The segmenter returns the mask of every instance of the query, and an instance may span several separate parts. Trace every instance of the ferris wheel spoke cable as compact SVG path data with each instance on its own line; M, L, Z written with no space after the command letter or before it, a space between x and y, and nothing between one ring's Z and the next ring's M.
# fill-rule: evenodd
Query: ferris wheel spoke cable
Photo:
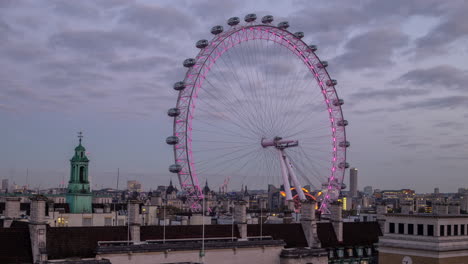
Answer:
M257 134L255 130L255 129L259 129L253 127L249 124L243 123L239 123L238 119L231 118L228 120L232 122L229 123L232 124L238 127L243 131L250 131L252 134L252 136L258 135ZM204 102L208 105L212 107L211 110L208 110L201 108L197 110L207 113L213 112L213 110L217 108L212 105L212 104L205 102L205 100L201 99L199 100ZM205 123L209 123L208 122L214 127L221 127L219 123L220 122L215 122L219 117L216 118L208 119L210 121L205 121ZM225 121L229 121L227 120L222 120Z
M245 153L244 151L242 154L241 154L227 160L222 160L217 162L213 162L213 160L209 165L209 169L215 170L213 169L219 168L219 166L223 166L224 165L226 167L222 167L221 170L220 170L213 174L217 175L221 172L226 172L228 168L232 166L237 165L237 163L231 161L238 161L240 158L241 160L246 158L253 154L258 152L258 149L254 149ZM205 171L201 170L199 173L199 174Z
M303 158L307 159L309 167L304 164L304 159L297 159L301 163L299 167L296 162L296 165L300 171L306 171L310 173L311 177L312 175L316 182L320 183L318 184L313 184L316 186L318 185L320 189L321 185L327 177L323 175L323 168L321 171L319 168L315 167L316 161L312 160L301 152L297 152L297 156L298 155ZM310 181L310 177L308 177L307 178L304 173L304 177L306 177L308 181ZM296 159L291 159L295 161L296 160Z
M230 108L222 108L225 109L229 109L231 113L235 113L238 118L239 121L242 122L241 120L247 120L243 122L245 126L249 127L249 129L253 130L252 126L253 127L255 127L255 122L252 122L250 117L248 113L242 113L238 111L237 110L237 109L241 109L241 112L243 108L239 108L232 107ZM230 103L228 99L226 99L226 104L229 105L235 105L235 102L231 102ZM211 104L209 105L213 108L208 111L213 111L218 108ZM210 81L206 80L206 81L210 86L214 88L215 87ZM207 89L200 88L206 92L209 93ZM219 100L220 98L213 96L214 98ZM204 101L202 97L198 99ZM238 97L237 100L239 100ZM223 97L226 98L228 97ZM257 128L258 130L258 125Z

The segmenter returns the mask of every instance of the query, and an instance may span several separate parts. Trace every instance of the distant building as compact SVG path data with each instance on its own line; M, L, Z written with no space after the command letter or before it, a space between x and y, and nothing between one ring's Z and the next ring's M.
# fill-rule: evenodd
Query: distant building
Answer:
M7 191L9 188L9 180L7 179L3 179L2 182L2 188L0 188L4 191Z
M434 188L434 194L439 194L440 193L439 188Z
M373 187L371 186L365 186L363 190L366 195L371 196L373 193Z
M129 180L131 181L127 181L127 188L129 192L141 192L142 190L142 188L140 182L139 182L135 180Z
M357 189L358 181L358 172L357 168L351 168L350 171L350 193L351 197L357 197L358 195L358 187Z

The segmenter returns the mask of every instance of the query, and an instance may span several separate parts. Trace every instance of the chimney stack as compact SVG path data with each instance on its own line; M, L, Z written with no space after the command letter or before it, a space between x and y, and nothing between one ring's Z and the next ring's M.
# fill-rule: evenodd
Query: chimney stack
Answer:
M3 227L8 229L11 225L14 219L16 219L20 217L20 200L22 200L18 197L6 197L6 201L5 206Z
M45 219L46 203L48 199L42 195L36 195L30 198L31 202L30 218L29 227L31 243L33 259L34 263L45 261L47 260L46 245L46 223Z
M140 204L141 202L137 200L130 200L128 203L128 209L127 207L128 213L128 218L131 237L132 241L135 242L140 242L140 228L141 224L140 209Z
M459 215L460 213L460 205L457 203L450 203L448 207L448 214L453 215Z
M235 224L237 224L241 238L242 239L247 239L247 225L246 208L246 204L248 204L244 201L237 201L236 203L235 201L234 212L234 220Z
M305 200L301 202L301 215L300 222L306 238L309 248L320 248L320 242L317 235L317 225L315 216L315 212L316 202L312 200Z
M400 206L401 208L401 213L404 214L409 214L413 213L413 203L411 201L407 201L403 203L402 202Z
M387 206L384 204L377 204L376 207L376 215L377 213L376 219L378 223L382 233L383 235L385 232L385 223L386 219L385 218L385 214L387 214Z
M449 214L448 207L448 205L444 203L435 203L433 207L433 213L437 215L445 215Z
M330 216L330 220L332 224L338 241L341 242L343 241L343 230L342 209L342 203L337 201L336 201L331 204L330 209L331 214Z

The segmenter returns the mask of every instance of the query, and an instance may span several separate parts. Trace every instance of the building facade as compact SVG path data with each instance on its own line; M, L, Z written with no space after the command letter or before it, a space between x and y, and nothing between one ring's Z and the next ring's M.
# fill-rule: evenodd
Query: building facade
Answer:
M445 264L468 263L468 215L460 215L453 211L450 215L448 210L439 210L442 214L386 214L385 231L384 236L379 239L379 264L392 264L396 263L411 264Z

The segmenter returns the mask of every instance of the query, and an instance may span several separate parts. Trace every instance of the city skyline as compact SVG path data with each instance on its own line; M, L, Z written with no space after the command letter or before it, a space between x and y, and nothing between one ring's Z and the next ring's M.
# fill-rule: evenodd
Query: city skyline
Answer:
M209 29L216 24L224 25L227 18L252 13L273 15L277 21L288 20L293 30L304 31L306 43L318 44L320 57L329 60L332 76L337 79L340 97L345 100L344 117L351 122L347 129L350 145L347 162L359 169L359 190L368 185L381 189L412 188L419 192L431 192L436 186L443 192L455 192L461 186L468 186L467 176L468 144L466 130L468 96L462 86L468 80L467 67L464 61L467 51L463 44L468 33L461 25L467 22L464 13L468 5L462 1L401 1L392 4L362 1L357 5L321 3L312 5L306 1L295 1L295 5L266 2L237 4L233 1L211 3L204 2L175 5L169 1L156 4L149 1L69 2L51 1L5 1L0 4L0 52L4 57L0 74L0 118L7 129L0 141L2 146L0 176L21 185L27 182L33 186L54 187L69 178L69 160L77 143L76 132L83 130L90 163L90 177L94 186L114 187L119 167L122 182L135 179L145 186L156 186L177 178L166 169L173 161L172 149L163 142L171 133L172 121L166 114L167 109L175 105L176 94L170 87L186 73L181 61L196 54L194 43L201 38L210 38ZM210 180L212 186L220 186L226 177L221 177L218 182ZM345 181L349 187L349 171Z

